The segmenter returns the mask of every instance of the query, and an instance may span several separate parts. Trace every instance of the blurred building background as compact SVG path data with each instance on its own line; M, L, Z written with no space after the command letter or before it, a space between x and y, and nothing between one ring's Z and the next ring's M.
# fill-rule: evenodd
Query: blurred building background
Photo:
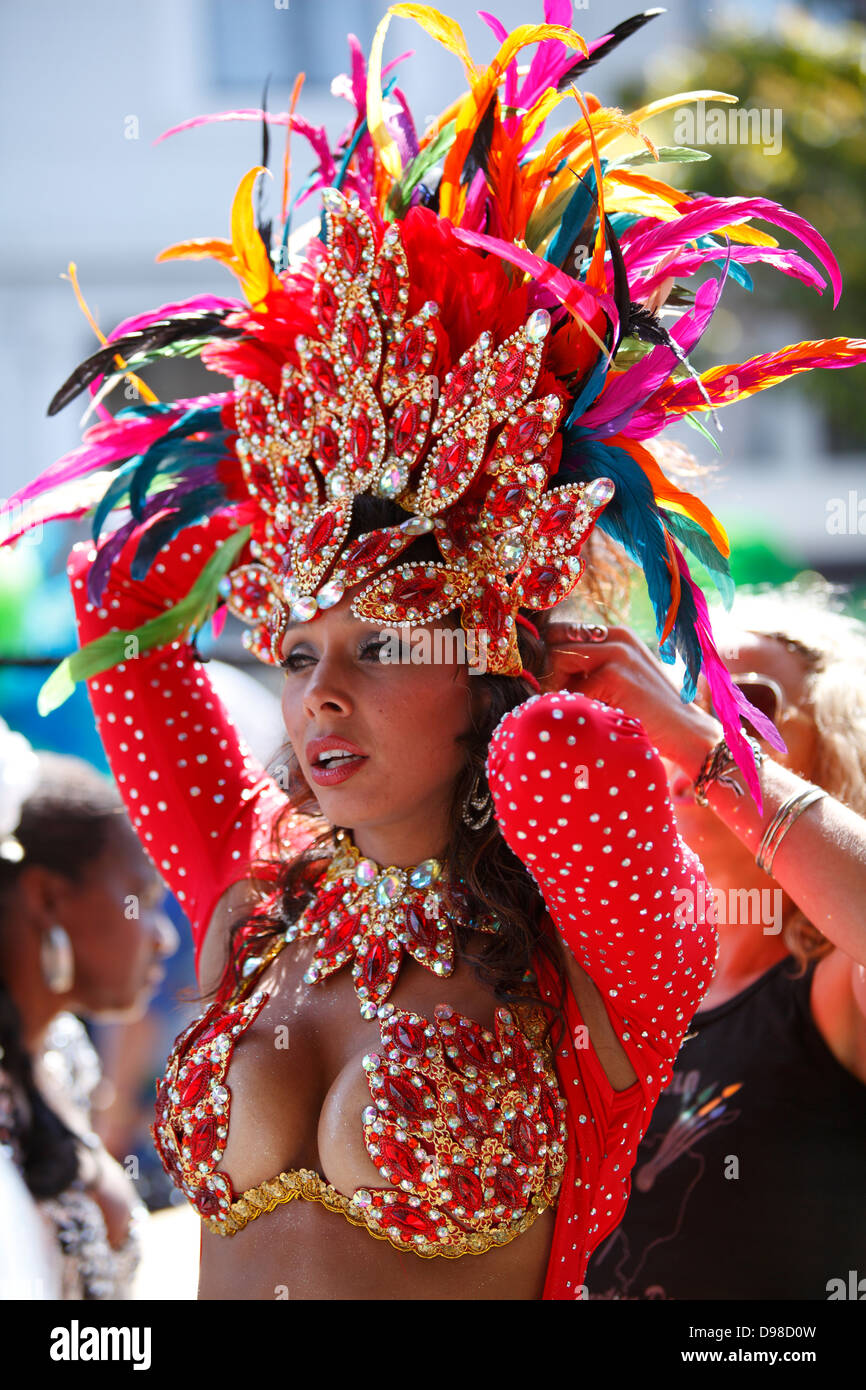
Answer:
M206 261L156 265L153 258L166 245L194 236L226 236L231 198L242 175L261 158L261 129L256 121L213 124L155 143L165 129L200 113L259 107L266 78L270 110L284 110L297 71L307 73L299 109L336 138L349 119L349 107L329 92L332 77L347 68L346 31L354 31L366 52L387 0L78 0L0 6L0 169L6 194L0 237L2 495L7 496L80 441L81 402L49 421L45 405L69 372L96 344L63 272L74 260L84 295L104 332L126 317L193 294L236 292L228 272ZM673 91L706 87L735 93L744 105L781 113L779 149L768 153L759 142L707 146L714 159L694 166L664 166L661 177L716 194L737 193L776 198L816 223L839 257L846 288L838 311L812 290L758 266L755 296L731 282L695 365L736 360L804 338L866 334L866 125L863 97L866 45L865 4L810 0L808 11L761 0L742 5L668 0L667 11L587 76L586 86L605 103L632 106ZM775 580L812 567L866 595L866 373L857 370L803 377L721 413L720 451L685 425L678 437L713 472L698 488L728 527L735 547L734 574L740 581ZM75 632L62 562L83 528L57 526L39 541L0 554L0 714L40 746L76 752L105 767L83 689L45 721L35 715L35 696L48 671L37 663L71 650ZM386 43L386 60L414 48L399 80L420 123L464 90L461 65L413 24L394 19ZM158 395L169 398L214 389L215 379L197 366L181 362L143 373ZM591 39L640 8L635 0L574 4L574 27ZM462 22L472 53L485 60L495 51L494 37L465 0L441 5ZM280 732L240 694L237 720L249 735L265 728L260 754L277 753ZM491 0L506 28L541 19L541 0ZM303 140L292 138L293 188L298 188L313 164ZM244 657L231 621L216 650L234 662ZM646 127L658 143L672 143L670 116ZM280 676L254 663L249 674L277 689ZM281 160L284 134L274 131L271 152Z

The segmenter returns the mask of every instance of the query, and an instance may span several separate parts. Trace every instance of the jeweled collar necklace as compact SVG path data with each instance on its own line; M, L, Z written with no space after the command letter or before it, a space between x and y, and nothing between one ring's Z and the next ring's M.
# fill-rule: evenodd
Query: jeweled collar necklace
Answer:
M406 952L434 975L448 977L455 968L455 925L486 932L499 930L492 916L472 918L461 885L448 879L442 861L430 857L412 868L383 867L362 856L346 831L337 830L337 847L333 860L318 883L316 897L284 935L287 942L307 937L319 937L311 964L303 978L311 984L323 981L351 960L353 981L363 1018L372 1019L392 991Z

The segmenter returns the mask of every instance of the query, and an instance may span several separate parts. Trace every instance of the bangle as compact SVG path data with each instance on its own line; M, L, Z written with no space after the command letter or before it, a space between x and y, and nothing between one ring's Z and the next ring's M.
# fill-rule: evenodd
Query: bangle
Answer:
M802 791L791 796L779 807L764 833L756 857L756 864L768 874L771 874L774 858L781 842L799 816L810 806L828 794L820 788L811 786Z
M738 783L726 775L739 766L723 737L706 756L694 784L695 801L702 806L708 806L706 791L710 784L717 782L733 789L737 796L743 796L743 790ZM757 767L761 768L765 755L758 741L747 734L742 735L753 752Z

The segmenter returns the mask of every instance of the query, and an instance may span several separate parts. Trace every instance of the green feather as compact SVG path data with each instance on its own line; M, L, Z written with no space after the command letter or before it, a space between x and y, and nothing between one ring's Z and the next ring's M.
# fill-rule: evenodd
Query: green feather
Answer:
M137 643L132 649L137 656L200 630L220 601L218 585L250 538L252 528L247 526L230 537L210 557L188 595L167 611L132 631L121 631L104 634L68 657L52 672L39 691L37 705L40 715L45 716L61 706L73 692L75 684L110 669L131 656L130 644L133 637Z
M430 144L409 165L400 182L392 191L389 197L385 213L386 220L399 219L404 213L413 190L428 170L437 164L441 155L452 145L456 129L456 119L446 124Z
M608 165L608 169L631 168L649 165L669 163L682 163L709 160L711 156L707 151L682 146L673 147L659 147L657 151L658 159L648 150L637 152L623 157Z

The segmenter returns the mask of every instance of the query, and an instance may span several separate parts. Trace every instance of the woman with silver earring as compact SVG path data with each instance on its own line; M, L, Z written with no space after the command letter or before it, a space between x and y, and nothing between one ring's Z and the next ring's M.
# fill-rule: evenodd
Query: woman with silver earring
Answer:
M143 1007L159 979L158 959L175 949L174 929L158 909L165 890L133 836L112 783L77 758L34 753L25 739L0 723L0 1143L12 1160L4 1189L13 1195L7 1217L14 1230L41 1235L24 1277L20 1259L0 1260L0 1298L114 1299L128 1297L139 1256L140 1229L145 1213L126 1174L105 1150L91 1128L90 1097L100 1075L98 1059L76 1014L98 1019L126 1017ZM129 914L130 894L138 904L137 914Z

